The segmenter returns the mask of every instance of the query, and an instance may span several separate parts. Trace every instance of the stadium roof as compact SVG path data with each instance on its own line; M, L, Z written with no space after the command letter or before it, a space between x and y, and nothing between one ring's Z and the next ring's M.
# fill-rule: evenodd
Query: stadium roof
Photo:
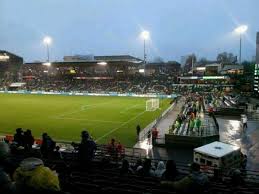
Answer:
M141 61L142 63L142 60L138 58L128 55L111 55L109 56L94 56L94 60L98 61L102 60L103 61Z
M65 61L55 61L51 62L52 64L65 65L69 64L74 65L81 65L79 64L86 65L95 65L99 63L100 62L105 62L113 64L142 64L143 61L141 59L128 55L120 55L102 56L94 56L92 59L87 57L83 55L76 55L72 56L66 56L64 57ZM38 65L43 63L45 62L37 61L33 61L35 62L24 63L28 65L33 64Z
M223 71L234 70L243 70L244 68L244 66L242 65L228 65L224 66L225 67L221 70Z
M102 56L84 55L74 55L72 56L64 56L64 62L98 62L102 61L109 62L122 61L136 63L140 63L144 62L140 59L129 55L114 55Z
M4 50L0 50L0 62L14 61L15 59L15 61L19 60L19 61L23 62L23 58L17 55L10 52Z
M6 55L14 57L21 58L21 59L23 58L13 53L9 52L5 50L0 50L0 54L1 56Z

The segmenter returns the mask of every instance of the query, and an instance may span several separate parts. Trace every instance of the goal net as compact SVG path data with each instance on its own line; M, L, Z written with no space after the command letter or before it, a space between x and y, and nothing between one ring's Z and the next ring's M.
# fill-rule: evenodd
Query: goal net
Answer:
M149 99L151 100L147 100L146 103L146 111L154 111L159 108L159 99Z

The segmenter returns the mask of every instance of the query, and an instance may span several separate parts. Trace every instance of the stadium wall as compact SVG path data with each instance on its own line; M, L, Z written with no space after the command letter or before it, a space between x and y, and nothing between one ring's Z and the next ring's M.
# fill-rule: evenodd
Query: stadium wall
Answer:
M126 93L123 94L119 93L88 93L70 92L54 92L36 91L0 91L0 93L15 94L29 94L46 95L58 95L75 96L112 96L129 97L140 97L157 98L174 98L178 96L175 94L169 95L151 94L144 94Z

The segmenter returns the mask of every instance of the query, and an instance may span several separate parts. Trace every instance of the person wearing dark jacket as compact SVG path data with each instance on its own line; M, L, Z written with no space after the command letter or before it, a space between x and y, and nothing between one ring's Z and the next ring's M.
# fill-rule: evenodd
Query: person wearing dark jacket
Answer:
M162 180L173 181L175 181L177 176L178 176L178 173L175 162L172 160L168 160L166 164L166 169L164 173L162 175Z
M43 133L42 138L42 144L40 148L42 156L46 158L48 158L53 153L55 146L56 143L50 138L52 137L49 137L47 133Z
M162 186L171 187L177 191L181 193L203 193L205 189L209 182L208 176L207 175L200 172L200 165L196 163L193 163L191 166L190 174L187 176L178 181L161 181L161 184Z
M81 143L79 145L79 159L82 164L85 162L87 162L91 161L94 157L95 152L97 148L96 144L89 136L88 132L86 131L82 131L81 136Z
M25 131L24 134L24 146L26 150L31 150L32 146L34 143L34 137L32 135L31 130L27 129L26 133Z
M16 130L16 134L14 136L14 140L12 141L16 142L17 146L17 147L22 146L24 146L24 137L23 133L22 128L17 128Z

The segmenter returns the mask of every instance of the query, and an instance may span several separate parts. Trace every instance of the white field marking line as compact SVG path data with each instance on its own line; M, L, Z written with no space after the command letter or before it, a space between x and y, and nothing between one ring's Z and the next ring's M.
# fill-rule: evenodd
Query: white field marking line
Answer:
M146 112L147 111L144 111L138 114L134 117L130 119L118 127L115 128L105 134L97 139L96 138L96 142L97 142L110 134L124 126L137 118Z
M82 121L97 122L110 123L114 123L121 124L126 122L121 122L111 121L99 120L85 119L72 118L66 117L56 117L53 119L59 119L64 120L68 119L69 120L75 120Z
M64 113L56 116L54 117L58 118L68 115L69 115L80 112L87 110L82 108L86 106L94 108L105 104L109 104L111 102L104 102L106 103L102 103L90 105L85 105L81 106L81 110L78 110L71 112ZM89 107L88 109L90 109Z
M142 104L137 104L126 108L121 111L120 112L120 113L124 113L129 111L130 109L134 109L135 107L142 106Z

